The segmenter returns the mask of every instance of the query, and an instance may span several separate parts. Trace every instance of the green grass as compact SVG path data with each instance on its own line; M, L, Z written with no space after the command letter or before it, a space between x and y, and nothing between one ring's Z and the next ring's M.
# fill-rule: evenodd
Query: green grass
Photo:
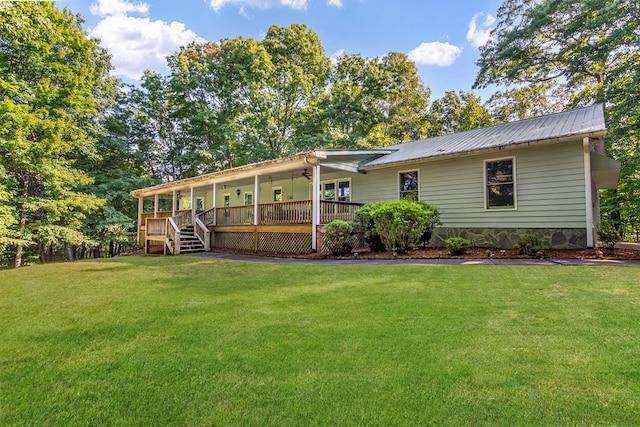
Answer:
M476 266L350 266L257 264L183 257L127 257L118 259L37 266L0 273L0 425L403 425L640 425L640 270L620 267Z

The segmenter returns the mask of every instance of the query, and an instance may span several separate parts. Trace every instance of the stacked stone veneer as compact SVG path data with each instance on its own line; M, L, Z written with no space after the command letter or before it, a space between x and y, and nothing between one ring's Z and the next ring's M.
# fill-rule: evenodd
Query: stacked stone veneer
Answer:
M526 234L533 234L541 238L546 241L550 248L557 249L579 249L587 247L587 235L585 229L559 229L519 228L515 229L503 228L463 228L437 227L433 231L429 246L434 247L446 247L445 240L451 237L462 237L471 241L478 247L509 249L513 248L516 241L522 236Z

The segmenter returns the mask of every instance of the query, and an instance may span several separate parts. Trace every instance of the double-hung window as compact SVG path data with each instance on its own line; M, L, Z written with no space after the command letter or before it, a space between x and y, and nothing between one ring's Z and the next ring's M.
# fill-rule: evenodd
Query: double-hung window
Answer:
M413 171L405 171L399 173L399 199L408 199L419 200L419 177L418 170Z
M515 162L515 157L501 159L489 160L484 161L485 177L485 203L486 209L516 209Z

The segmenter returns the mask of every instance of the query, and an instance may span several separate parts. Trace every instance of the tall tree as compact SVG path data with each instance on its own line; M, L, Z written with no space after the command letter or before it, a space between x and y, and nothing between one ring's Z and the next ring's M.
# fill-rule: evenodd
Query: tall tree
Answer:
M482 103L480 97L471 92L460 91L457 93L453 91L447 91L443 97L434 101L430 110L430 136L436 136L492 125L492 120L488 111Z
M94 145L87 133L85 123L93 119L98 108L92 90L106 74L110 66L108 54L82 30L82 20L67 9L60 10L51 2L2 2L0 7L0 162L10 179L9 191L18 217L17 236L20 240L36 243L41 251L48 244L79 244L87 240L80 229L87 212L99 206L103 201L95 196L78 192L76 187L91 182L90 176L73 167L78 155L88 155L94 151ZM18 242L15 253L15 267L22 266L25 244Z
M252 39L237 38L216 43L193 44L182 49L175 55L169 58L171 72L170 83L177 115L181 116L187 132L200 148L202 155L202 170L207 171L218 170L260 160L266 156L264 147L256 137L256 127L259 120L254 111L255 106L264 101L266 94L266 80L273 67L265 48L258 42Z
M568 102L566 91L561 88L552 88L550 84L547 83L543 84L533 84L496 92L490 98L485 105L489 110L494 121L500 123L521 120L529 118L562 111L564 107Z
M474 87L485 87L490 84L524 84L548 82L554 85L566 84L571 96L571 105L604 102L607 105L610 151L622 164L621 182L617 192L609 192L603 204L610 219L618 223L619 231L624 232L625 226L639 228L640 222L622 224L622 218L638 218L626 213L640 210L640 197L635 186L638 146L638 136L632 128L637 116L637 103L628 100L638 99L639 70L638 66L640 39L640 6L636 0L506 0L498 11L497 24L490 41L481 49L480 68ZM622 197L621 192L630 192Z
M339 58L332 74L329 96L323 106L328 123L329 140L332 146L341 147L377 147L421 138L426 135L428 127L427 117L430 91L420 81L415 64L403 54L392 52L382 58L365 59L358 55L344 55Z
M288 27L275 26L270 27L262 43L270 57L273 68L267 84L268 96L256 106L256 113L261 119L257 129L261 140L265 141L269 150L268 157L273 158L294 152L312 148L307 145L313 138L301 138L297 129L302 126L316 108L323 96L331 68L330 59L324 54L324 49L317 34L304 25L293 24Z

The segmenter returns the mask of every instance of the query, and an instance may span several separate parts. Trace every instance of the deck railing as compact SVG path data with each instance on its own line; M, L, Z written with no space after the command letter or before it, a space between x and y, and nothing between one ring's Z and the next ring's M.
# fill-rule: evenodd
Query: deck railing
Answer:
M299 201L277 202L260 204L258 210L260 225L312 224L312 200L301 200ZM214 217L216 225L250 225L254 223L254 205L249 205L241 206L213 208L198 213L195 217L207 226L214 225ZM360 203L320 200L320 224L326 224L335 219L339 219L347 221L353 220L355 210L364 205ZM190 211L181 211L174 219L177 226L192 225ZM158 212L158 220L166 217L164 212Z
M260 224L312 224L312 204L310 200L303 200L301 201L281 202L269 203L260 205Z
M359 203L336 201L321 200L320 205L320 224L327 224L336 219L347 221L353 220L355 210L364 205Z
M145 221L146 227L145 231L147 236L166 236L166 218L147 218Z
M240 225L244 224L248 225L253 223L253 214L254 206L252 205L229 207L217 208L217 225Z

